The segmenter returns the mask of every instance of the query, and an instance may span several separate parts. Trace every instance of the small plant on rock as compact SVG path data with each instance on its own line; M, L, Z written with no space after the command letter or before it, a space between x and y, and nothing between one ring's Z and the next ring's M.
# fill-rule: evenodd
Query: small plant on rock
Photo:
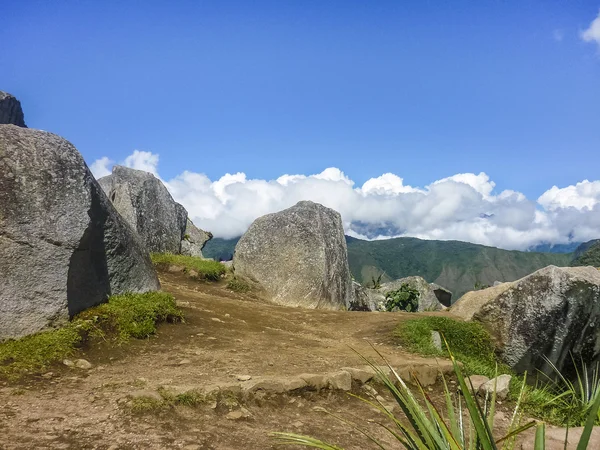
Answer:
M384 274L385 273L380 273L376 278L374 275L371 277L371 281L369 285L366 287L373 289L377 289L381 288L381 281Z
M420 292L413 288L407 283L403 283L399 289L386 293L386 304L385 306L387 311L393 311L398 310L410 312L414 312L418 311Z
M236 277L234 277L228 281L227 288L235 292L241 293L245 293L249 291L250 289L250 285L246 282Z

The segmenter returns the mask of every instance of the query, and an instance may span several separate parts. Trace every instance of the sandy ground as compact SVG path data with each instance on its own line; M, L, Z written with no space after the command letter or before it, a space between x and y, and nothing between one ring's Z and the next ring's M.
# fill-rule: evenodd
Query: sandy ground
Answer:
M288 431L315 436L348 449L371 448L365 438L348 426L322 412L321 407L371 428L391 448L400 448L382 430L368 421L380 420L381 416L369 405L342 391L302 392L252 397L240 400L240 406L225 401L209 402L195 407L179 406L156 412L132 413L128 396L141 392L155 393L158 387L183 387L196 389L236 381L238 376L283 376L336 371L343 367L358 367L364 364L352 349L367 355L374 355L370 342L398 367L437 363L404 352L393 342L392 333L399 321L413 316L409 314L317 311L271 305L249 296L230 292L221 284L199 283L177 274L163 274L161 280L164 290L173 293L186 315L186 323L161 326L156 337L114 348L101 344L79 355L94 364L91 370L72 369L59 365L43 375L16 385L0 382L0 449L262 449L275 448L269 433L273 431ZM244 407L244 417L234 420L229 412ZM364 388L354 385L355 394L365 395ZM439 386L430 393L439 396Z

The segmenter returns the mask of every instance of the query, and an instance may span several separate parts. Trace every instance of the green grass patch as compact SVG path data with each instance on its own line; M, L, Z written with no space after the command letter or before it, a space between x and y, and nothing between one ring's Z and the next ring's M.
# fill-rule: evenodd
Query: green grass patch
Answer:
M24 337L17 340L9 340L0 344L0 377L11 379L19 378L20 376L45 370L51 363L58 361L73 354L82 341L82 333L72 323L64 328L40 333Z
M474 322L464 322L444 317L437 317L432 316L412 319L400 323L394 333L400 344L410 352L428 356L448 357L446 349L440 351L432 344L431 331L436 331L444 336L455 358L462 363L467 376L472 374L483 375L491 378L503 374L512 375L510 390L513 401L520 391L524 378L516 375L507 365L502 363L497 359L493 342L490 335L481 324ZM587 411L582 409L576 410L563 402L554 400L558 392L545 383L538 382L526 386L522 407L528 414L556 425L580 426L584 423ZM530 373L528 377L529 382L536 381Z
M160 396L160 399L153 396L145 395L132 398L128 405L132 413L141 414L157 413L171 409L177 406L196 407L207 403L210 399L207 395L196 390L187 391L179 394L175 394L167 389L161 387L157 391Z
M141 339L146 338L155 333L158 323L183 321L183 314L177 306L173 297L169 294L162 292L150 292L143 294L125 294L111 297L108 302L85 311L78 316L75 320L89 320L99 325L100 329L112 331L124 342L131 337Z
M0 343L0 378L5 378L13 381L24 376L41 373L53 364L75 354L86 342L100 338L115 343L122 343L130 338L145 338L155 333L157 324L163 322L174 322L183 320L182 312L178 309L172 296L162 292L151 292L142 294L127 294L111 297L108 302L83 312L62 328L42 332L14 340L10 340Z
M136 414L140 414L155 413L166 409L171 406L163 400L160 400L153 397L147 396L140 396L132 399L130 405L131 411Z
M250 285L246 282L238 278L234 277L228 281L227 286L228 289L239 293L246 293L251 290L250 289Z
M432 331L437 331L444 336L455 357L460 360L471 359L475 354L477 361L471 361L477 365L477 369L481 369L485 366L489 366L495 371L496 358L493 344L489 334L480 324L473 322L461 322L445 317L437 317L432 316L413 319L403 322L397 327L395 334L403 345L408 351L424 355L441 356L447 356L447 352L438 350L433 344L431 336Z
M177 255L169 253L151 253L151 259L155 266L166 269L167 267L172 265L184 267L184 270L189 273L195 272L197 278L212 281L216 281L220 280L222 276L226 274L227 270L226 266L217 261L209 260L196 257L181 255Z

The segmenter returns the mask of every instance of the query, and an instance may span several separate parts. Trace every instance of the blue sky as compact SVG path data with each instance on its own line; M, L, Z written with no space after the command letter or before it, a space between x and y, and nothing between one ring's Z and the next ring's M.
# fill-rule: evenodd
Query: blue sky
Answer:
M511 188L534 201L555 184L561 189L586 179L599 180L600 146L600 44L580 37L600 12L600 1L386 1L372 2L344 1L177 1L26 1L2 3L0 87L21 99L28 126L58 133L74 143L90 164L103 156L121 162L136 149L160 155L160 176L167 181L186 170L207 175L213 181L228 173L244 172L248 178L271 180L285 174L316 174L328 167L338 167L358 185L389 171L400 176L406 185L422 187L455 174L485 172L495 183L495 193Z

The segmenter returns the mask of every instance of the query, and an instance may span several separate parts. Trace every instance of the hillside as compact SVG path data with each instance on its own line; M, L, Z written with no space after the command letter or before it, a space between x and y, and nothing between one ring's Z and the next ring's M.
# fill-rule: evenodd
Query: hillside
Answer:
M596 240L593 240L582 244L575 250L574 254L574 258L571 264L573 266L585 266L589 265L597 267L600 267L600 239Z
M406 237L376 241L365 241L346 236L350 269L356 280L362 283L370 281L372 277L384 273L382 281L387 281L413 275L421 276L430 282L435 282L451 290L454 300L473 288L476 283L492 285L495 281L513 281L548 265L570 266L573 254L511 251L458 241L446 241L424 240ZM217 259L231 259L238 238L227 240L216 238L207 243L203 250L205 257Z
M208 241L202 249L202 253L205 258L210 258L219 261L227 261L232 259L234 250L237 243L240 238L236 236L236 238L227 239L219 238L214 238Z
M476 283L492 285L495 281L513 281L531 273L538 269L550 265L569 266L573 254L523 252L506 250L458 241L446 241L424 240L413 238L399 238L376 241L364 241L347 237L350 268L357 281L362 282L369 281L373 276L385 271L384 279L396 279L411 275L420 275L428 281L437 283L453 291L453 300L457 300L462 295L473 288Z

